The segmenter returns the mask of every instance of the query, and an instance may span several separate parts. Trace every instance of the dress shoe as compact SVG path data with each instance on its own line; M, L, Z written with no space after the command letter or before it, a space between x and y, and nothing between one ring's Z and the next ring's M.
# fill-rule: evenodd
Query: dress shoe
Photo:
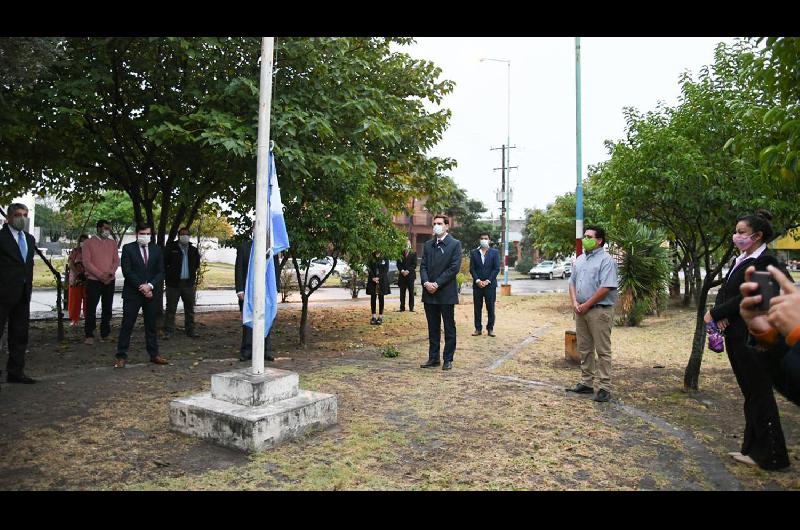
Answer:
M265 355L265 360L270 362L274 362L275 360L275 358L271 355Z
M172 335L170 332L166 332L162 335L161 339L164 340L170 340Z
M735 461L746 464L754 466L758 465L757 464L750 456L741 454L742 453L738 453L734 455L732 455L732 456Z
M574 392L580 394L593 394L594 392L593 387L587 386L582 383L578 383L572 388L564 389L569 392Z
M17 376L13 376L8 373L7 380L8 383L12 383L33 384L37 381L25 375Z
M413 309L409 309L410 312L414 312L416 311L412 308Z
M115 361L114 368L123 368L126 366L127 362L125 359L118 359Z
M159 355L156 356L151 358L149 362L160 365L166 365L169 363L166 359Z
M427 362L419 366L422 368L430 368L439 366L441 363L437 360L428 360Z
M93 345L94 343L94 338L92 337L86 337L84 340L84 344L89 345Z
M99 341L102 343L104 343L111 342L111 338L107 336L105 337L101 337Z
M597 394L593 399L594 401L599 402L608 402L610 399L610 392L604 389L600 389Z
M478 336L482 335L482 331L477 330L472 333L472 336Z
M445 362L442 366L442 370L444 371L451 370L452 368L452 363L451 361L449 362Z
M494 330L487 330L487 332L488 336L492 337L496 337L496 336L493 331Z
M398 310L396 311L398 312L403 312L407 311L403 308L402 308Z
M244 362L249 361L253 358L252 357L243 355L240 354L239 359L240 362Z
M373 317L370 320L370 325L376 325L377 323L377 319Z

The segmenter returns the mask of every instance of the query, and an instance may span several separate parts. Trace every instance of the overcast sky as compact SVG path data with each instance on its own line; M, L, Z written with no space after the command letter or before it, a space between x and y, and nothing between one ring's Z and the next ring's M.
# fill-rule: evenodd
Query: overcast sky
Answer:
M514 194L511 206L511 219L521 219L525 208L544 207L559 195L576 188L575 105L575 64L574 37L535 38L425 37L403 50L415 57L431 60L443 70L442 77L456 82L455 90L443 100L443 106L452 110L451 123L442 141L430 154L455 158L459 166L450 173L459 186L466 189L470 197L483 201L499 217L499 208L494 191L500 187L501 172L492 170L501 165L500 151L489 151L505 143L507 127L507 65L495 62L480 62L481 57L511 59L511 105L510 128L511 144L518 147L511 151L511 165L520 167L510 173ZM677 103L679 75L686 70L696 73L701 67L712 63L715 44L721 42L732 43L734 38L668 38L588 37L581 40L583 176L588 165L608 159L604 140L619 140L624 134L623 107L631 106L643 111L654 109L660 100L670 105Z

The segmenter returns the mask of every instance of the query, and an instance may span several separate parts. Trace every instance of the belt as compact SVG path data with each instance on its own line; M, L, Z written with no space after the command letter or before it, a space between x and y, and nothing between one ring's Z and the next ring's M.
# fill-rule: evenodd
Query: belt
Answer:
M598 307L613 307L612 305L608 304L595 304L589 309L592 309Z

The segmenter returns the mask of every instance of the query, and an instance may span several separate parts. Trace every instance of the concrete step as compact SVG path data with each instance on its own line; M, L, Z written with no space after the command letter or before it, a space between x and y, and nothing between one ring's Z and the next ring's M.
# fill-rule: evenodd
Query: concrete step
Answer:
M246 451L259 451L271 448L281 443L333 425L337 422L337 398L333 395L301 390L294 397L276 402L253 407L216 399L209 392L175 400L170 403L170 422L173 430L213 442L223 446Z
M265 368L263 374L257 375L252 372L252 366L248 368L212 375L211 382L211 394L214 399L225 401L235 404L255 407L280 401L294 397L298 394L299 377L297 373L289 371L271 368Z

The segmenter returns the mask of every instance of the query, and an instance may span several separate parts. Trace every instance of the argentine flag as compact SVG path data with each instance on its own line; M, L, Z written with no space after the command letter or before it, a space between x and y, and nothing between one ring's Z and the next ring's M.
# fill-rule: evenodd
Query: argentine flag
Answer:
M270 214L270 239L271 245L267 250L266 273L265 322L265 336L268 335L277 312L277 285L275 265L273 256L289 248L289 241L283 214L283 208L273 154L270 150L268 161L268 210ZM245 288L245 296L242 315L243 325L253 328L253 305L254 287L253 282L254 260L255 253L251 248L250 258Z

